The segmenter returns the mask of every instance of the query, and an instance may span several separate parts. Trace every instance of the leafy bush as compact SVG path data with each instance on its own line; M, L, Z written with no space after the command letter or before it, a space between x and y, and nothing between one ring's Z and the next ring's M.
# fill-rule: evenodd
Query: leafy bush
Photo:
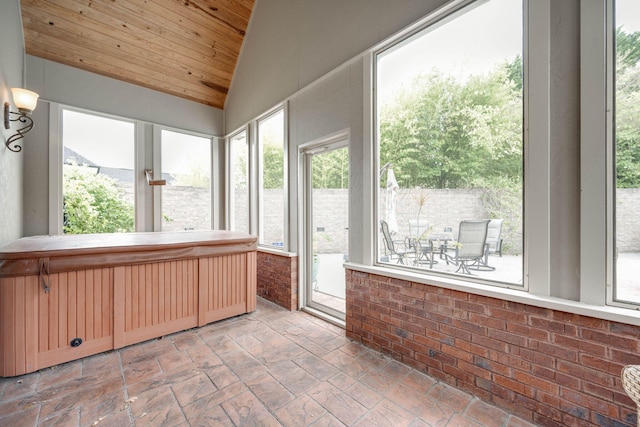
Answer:
M118 186L116 181L85 166L69 165L64 165L63 189L64 193L63 206L64 222L63 227L64 233L71 234L129 232L134 231L134 207L122 198L123 192Z

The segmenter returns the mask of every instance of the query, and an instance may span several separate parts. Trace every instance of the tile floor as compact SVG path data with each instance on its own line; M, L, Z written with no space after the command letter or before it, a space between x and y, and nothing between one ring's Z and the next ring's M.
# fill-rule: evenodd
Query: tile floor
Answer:
M344 331L305 313L288 311L258 298L258 310L253 313L114 351L14 378L0 378L0 426L291 426L530 426L520 419L346 339Z

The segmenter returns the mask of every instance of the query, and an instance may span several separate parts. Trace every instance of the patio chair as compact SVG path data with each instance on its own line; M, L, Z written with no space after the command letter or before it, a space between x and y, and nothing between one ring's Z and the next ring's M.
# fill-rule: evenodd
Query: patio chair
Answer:
M494 269L485 265L484 258L486 251L486 240L489 220L465 220L460 223L458 237L453 253L445 252L445 259L447 263L451 262L455 265L459 265L455 273L460 272L471 275L469 268L474 268L479 270L481 267Z
M403 242L397 242L392 239L388 224L386 221L382 220L381 223L381 229L383 236L385 244L386 249L390 255L390 261L395 255L397 258L397 264L404 264L405 257L412 251L401 248L398 248L396 245Z
M504 219L491 219L488 225L487 235L486 242L488 246L487 254L493 253L497 253L502 258L502 243L501 232L502 226Z
M434 258L434 254L435 252L432 240L422 240L419 238L412 238L408 237L407 239L409 243L404 242L407 246L415 251L415 256L414 265L419 266L424 263L429 263L429 268L433 268L433 264L437 264L437 262Z

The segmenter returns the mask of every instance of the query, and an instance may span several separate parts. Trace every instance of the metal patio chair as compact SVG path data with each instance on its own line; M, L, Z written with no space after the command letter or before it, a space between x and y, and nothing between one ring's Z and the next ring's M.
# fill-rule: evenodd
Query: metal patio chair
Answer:
M465 220L460 223L459 228L458 238L454 248L449 248L444 254L447 265L450 262L458 266L456 272L460 272L471 275L470 269L494 269L487 266L484 262L484 257L486 253L486 239L489 220Z
M390 255L389 261L395 256L397 257L397 264L405 265L405 259L409 253L413 253L410 249L400 248L396 245L403 242L397 242L392 239L388 224L386 221L382 220L381 223L381 229L383 236L385 244L386 249Z

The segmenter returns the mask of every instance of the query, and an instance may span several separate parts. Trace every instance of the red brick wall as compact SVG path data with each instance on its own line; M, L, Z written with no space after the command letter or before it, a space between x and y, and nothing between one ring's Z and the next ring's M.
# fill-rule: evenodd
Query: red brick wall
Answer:
M623 390L620 378L621 368L627 364L640 364L640 327L548 309L371 274L347 270L347 305L346 322L347 336L458 388L465 390L510 412L543 426L636 426L636 406Z
M258 251L257 256L257 291L258 295L289 310L297 310L298 306L298 258L290 256L281 255Z

